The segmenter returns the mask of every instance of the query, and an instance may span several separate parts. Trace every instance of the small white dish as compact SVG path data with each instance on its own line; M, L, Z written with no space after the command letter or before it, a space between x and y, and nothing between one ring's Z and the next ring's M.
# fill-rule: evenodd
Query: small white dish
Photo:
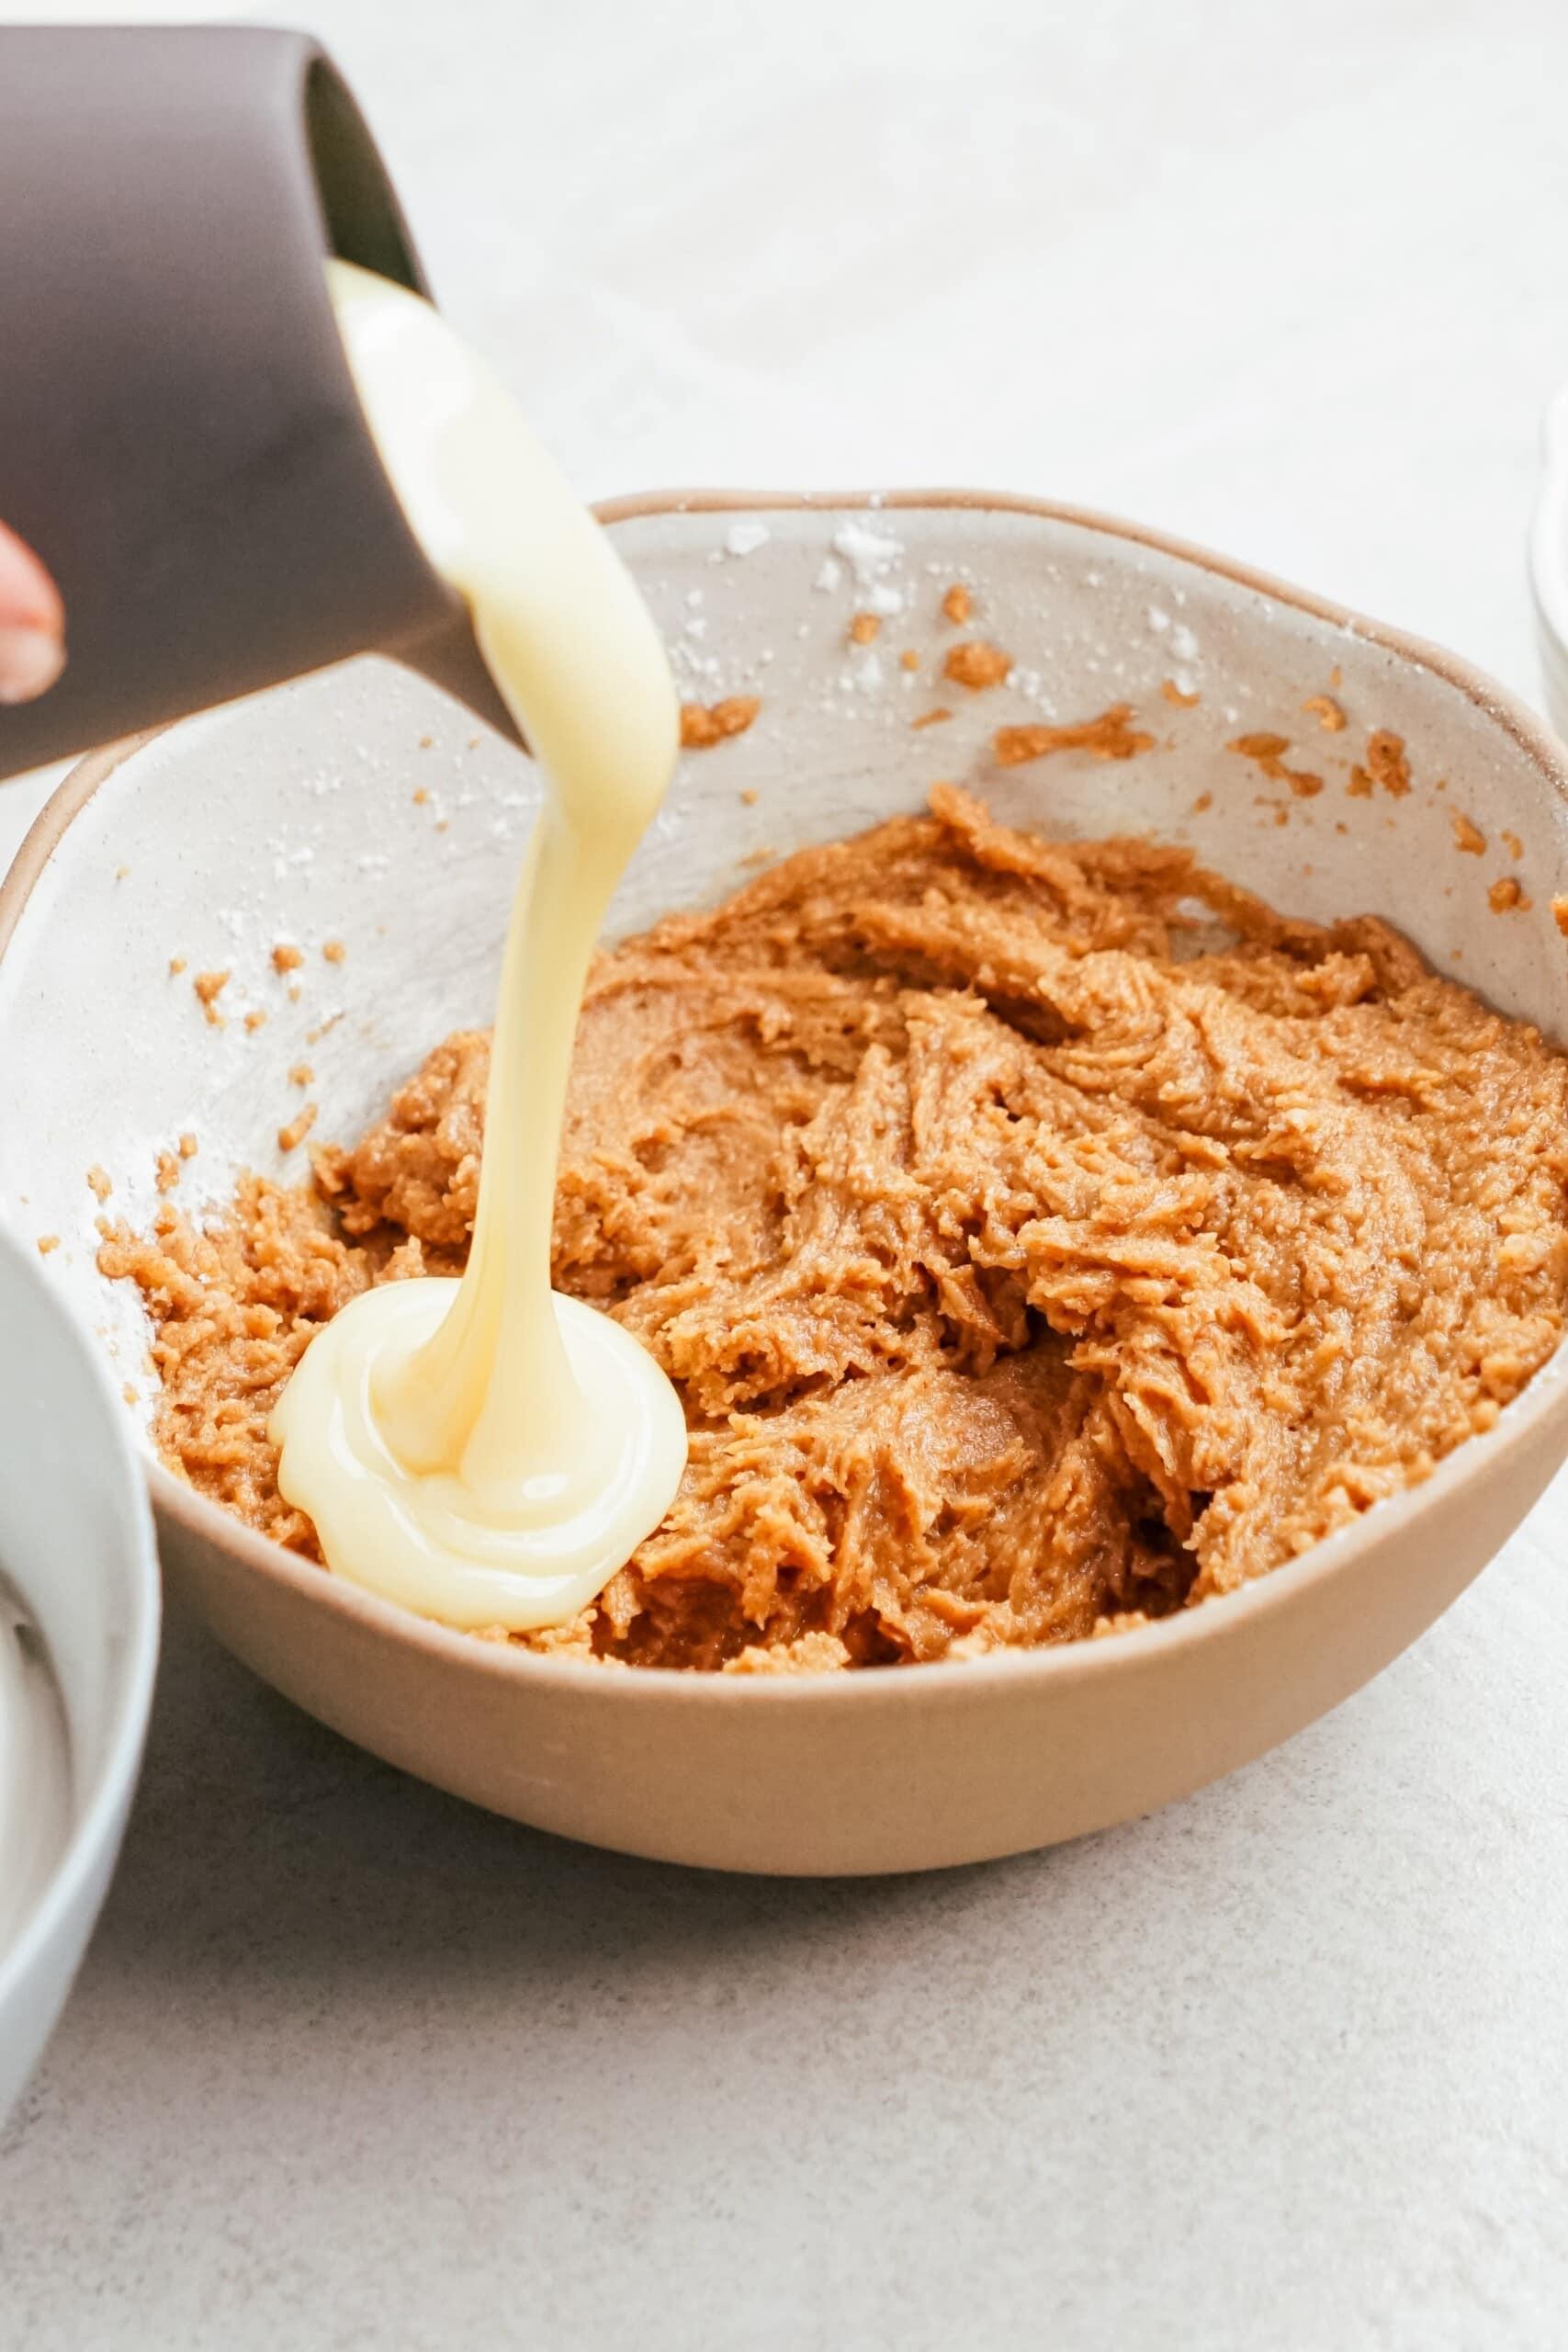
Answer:
M57 1850L8 1929L0 1929L0 2118L8 2110L37 2062L69 1993L114 1867L139 1769L157 1658L160 1594L152 1521L132 1430L109 1385L97 1346L73 1320L33 1248L0 1227L0 1571L46 1655L63 1721L60 1757L37 1758L43 1785L0 1792L0 1805L20 1799L33 1815L58 1804Z

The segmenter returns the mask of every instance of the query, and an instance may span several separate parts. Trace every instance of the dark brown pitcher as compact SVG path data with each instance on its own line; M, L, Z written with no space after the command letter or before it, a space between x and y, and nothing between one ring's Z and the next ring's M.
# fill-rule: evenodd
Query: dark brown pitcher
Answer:
M353 98L318 43L302 33L246 28L0 28L0 517L35 548L62 587L70 655L61 680L35 704L0 707L0 777L362 652L380 650L423 672L510 732L458 600L432 570L408 526L366 426L328 298L322 261L332 254L429 292L400 206Z

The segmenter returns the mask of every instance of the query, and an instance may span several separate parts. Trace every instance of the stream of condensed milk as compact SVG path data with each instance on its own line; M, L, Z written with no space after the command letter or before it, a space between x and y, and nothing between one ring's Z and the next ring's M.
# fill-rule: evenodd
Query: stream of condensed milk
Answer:
M546 777L546 798L525 859L504 952L471 1252L462 1279L392 1282L355 1298L314 1337L273 1411L280 1492L312 1519L329 1567L404 1606L457 1627L528 1630L566 1622L599 1590L669 1508L687 1458L685 1420L672 1385L643 1348L604 1314L550 1289L550 1242L556 1166L575 1028L589 962L615 886L665 791L677 756L679 705L653 620L602 529L574 498L503 390L423 299L346 264L331 262L330 289L362 406L405 514L434 568L468 602L483 657Z

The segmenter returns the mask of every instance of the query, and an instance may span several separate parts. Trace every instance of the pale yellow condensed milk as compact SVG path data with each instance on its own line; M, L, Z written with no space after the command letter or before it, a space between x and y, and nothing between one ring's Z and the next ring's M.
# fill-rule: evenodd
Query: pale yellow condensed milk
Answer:
M678 752L679 704L652 619L601 528L575 498L505 393L424 300L365 272L334 261L330 286L355 380L388 472L430 561L468 603L483 657L547 779L547 796L523 866L506 946L491 1062L482 1168L470 1257L462 1279L392 1282L356 1298L313 1339L272 1415L281 1493L312 1520L331 1569L412 1610L458 1627L527 1630L566 1622L594 1596L669 1509L686 1461L686 1426L673 1386L638 1343L602 1313L550 1289L550 1237L557 1159L575 1027L589 962L615 884L666 790Z

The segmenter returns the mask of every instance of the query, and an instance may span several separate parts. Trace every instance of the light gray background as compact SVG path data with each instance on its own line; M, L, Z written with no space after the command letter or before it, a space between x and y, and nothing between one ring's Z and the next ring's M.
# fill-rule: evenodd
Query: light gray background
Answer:
M0 2145L0 2342L46 2352L127 2347L866 2346L1540 2347L1568 2343L1568 1487L1562 1483L1478 1588L1381 1682L1278 1756L1158 1818L1067 1849L942 1878L834 1885L728 1882L594 1855L471 1813L356 1755L260 1690L186 1625L171 1624L148 1772L115 1894L51 2057ZM671 482L967 481L1062 493L1182 531L1444 639L1534 693L1521 554L1542 404L1568 368L1568 12L1556 0L898 5L320 0L313 9L382 134L447 306L493 352L588 492ZM38 791L0 795L0 852L14 844Z

